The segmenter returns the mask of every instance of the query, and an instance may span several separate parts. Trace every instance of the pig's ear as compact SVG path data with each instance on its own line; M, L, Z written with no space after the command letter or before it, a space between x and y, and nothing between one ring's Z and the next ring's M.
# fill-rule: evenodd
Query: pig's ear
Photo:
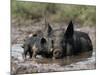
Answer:
M65 30L65 34L64 34L66 38L69 38L73 36L74 30L73 24L72 21L70 21L66 31Z
M41 44L46 44L47 42L45 38L43 38L45 37L41 38Z
M53 30L49 23L48 24L48 33L49 33Z
M50 36L52 34L53 30L49 23L47 23L45 27L45 31L47 36Z

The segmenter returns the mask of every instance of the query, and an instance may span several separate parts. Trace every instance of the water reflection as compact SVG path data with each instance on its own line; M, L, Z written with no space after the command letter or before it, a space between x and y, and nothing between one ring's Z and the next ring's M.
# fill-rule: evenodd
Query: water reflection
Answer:
M40 64L38 63L45 64L55 64L53 63L58 64L62 66L68 65L74 63L81 61L88 60L87 58L93 57L92 56L92 52L91 51L89 52L85 52L78 55L72 56L68 56L62 59L52 59L48 58L47 60L47 58L39 59L32 59L37 62L35 63L37 63Z

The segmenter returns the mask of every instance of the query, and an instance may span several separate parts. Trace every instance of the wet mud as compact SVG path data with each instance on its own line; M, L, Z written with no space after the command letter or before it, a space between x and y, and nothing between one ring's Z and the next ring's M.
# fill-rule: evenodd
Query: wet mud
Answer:
M95 59L95 51L93 52L88 52L82 53L76 56L68 56L62 59L56 59L48 58L50 59L44 58L43 57L38 55L37 57L33 59L29 59L28 55L26 60L24 60L22 56L23 51L23 47L22 49L21 46L23 44L14 44L13 46L12 44L11 57L11 73L12 75L19 74L27 74L36 73L51 72L63 71L67 71L82 70L88 70L95 69L95 64L96 66Z

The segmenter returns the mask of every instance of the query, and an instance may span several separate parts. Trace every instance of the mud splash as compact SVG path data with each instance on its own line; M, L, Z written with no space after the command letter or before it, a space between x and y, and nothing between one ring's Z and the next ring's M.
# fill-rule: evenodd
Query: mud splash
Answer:
M92 52L89 52L83 53L77 56L74 56L66 57L62 59L55 59L57 60L53 59L50 59L44 58L40 56L36 56L38 57L35 59L31 59L33 60L28 59L28 58L27 56L27 60L24 61L22 57L23 49L21 48L21 44L14 44L13 46L12 44L11 53L11 73L12 75L21 74L29 74L33 73L48 72L52 72L61 71L65 71L80 70L86 70L95 69L96 62L95 61L95 50L92 54Z

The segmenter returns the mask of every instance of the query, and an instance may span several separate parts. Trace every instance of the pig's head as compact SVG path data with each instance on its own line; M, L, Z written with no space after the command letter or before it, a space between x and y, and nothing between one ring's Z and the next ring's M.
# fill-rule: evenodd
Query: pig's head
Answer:
M34 53L35 58L36 56L37 55L42 55L44 57L52 57L53 45L53 40L51 40L51 39L44 36L40 37L36 37L36 40L32 46L32 49Z
M70 55L72 53L73 43L72 45L73 41L73 32L74 34L73 24L71 20L66 30L65 31L62 29L53 30L51 26L49 24L48 28L49 32L48 33L49 35L46 40L47 41L48 49L51 53L52 51L53 58L57 58L55 59L60 58L61 58L66 55ZM48 37L51 36L52 35L52 37ZM50 33L51 32L53 33Z
M45 32L44 35L46 36L46 40L45 38L47 44L48 52L49 53L55 58L59 58L63 56L64 53L63 48L63 37L64 33L63 29L58 30L60 29L53 30L53 28L51 27L49 23L48 23L45 28Z
M53 34L54 35L53 38L53 57L56 58L61 58L64 54L63 43L64 45L63 37L64 33L63 30L55 30Z

